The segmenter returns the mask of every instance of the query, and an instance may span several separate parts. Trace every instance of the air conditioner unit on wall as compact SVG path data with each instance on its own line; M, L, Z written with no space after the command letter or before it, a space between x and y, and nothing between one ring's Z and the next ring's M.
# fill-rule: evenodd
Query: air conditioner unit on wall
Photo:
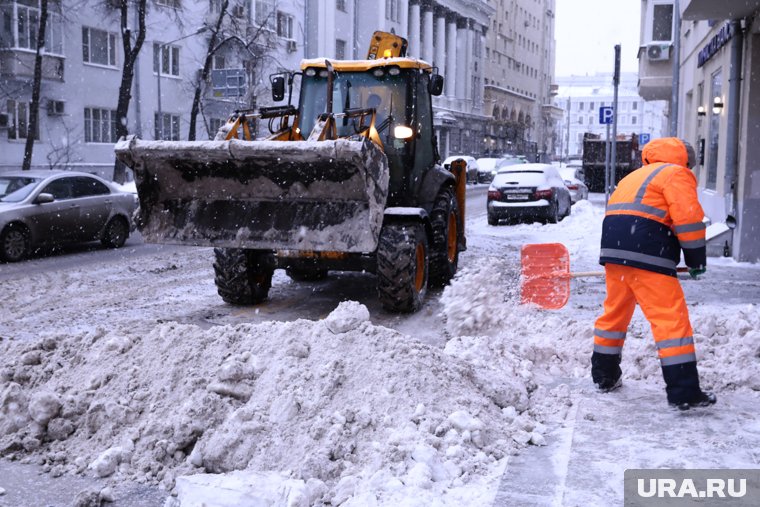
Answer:
M671 43L651 43L647 45L647 57L649 61L666 61L670 59L670 53Z
M47 105L47 111L49 116L59 116L65 114L65 102L57 100L48 100Z
M9 128L9 115L6 113L0 113L0 128L5 129Z

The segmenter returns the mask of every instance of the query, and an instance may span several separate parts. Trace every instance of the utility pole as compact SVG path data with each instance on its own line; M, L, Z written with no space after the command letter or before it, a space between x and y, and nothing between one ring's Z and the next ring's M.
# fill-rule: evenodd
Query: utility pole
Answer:
M606 189L606 194L605 205L608 202L611 188L616 182L617 155L616 150L617 125L618 119L618 91L620 79L621 44L617 44L614 48L615 58L613 81L614 92L613 99L613 118L611 154L611 166L609 180L609 184Z
M565 162L566 164L569 160L570 134L571 112L571 98L572 97L568 96L567 101L567 143L565 157Z
M678 137L678 119L679 109L678 104L680 81L680 42L681 18L679 0L675 0L673 8L674 10L674 32L672 36L673 40L672 69L672 79L673 81L670 104L670 137Z

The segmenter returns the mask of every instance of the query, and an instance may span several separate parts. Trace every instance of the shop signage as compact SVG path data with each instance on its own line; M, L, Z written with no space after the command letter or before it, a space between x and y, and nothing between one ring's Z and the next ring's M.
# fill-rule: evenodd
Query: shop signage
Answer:
M698 63L697 68L701 67L715 55L732 37L734 35L732 27L730 23L726 23L715 36L711 39L709 43L702 48L698 54Z

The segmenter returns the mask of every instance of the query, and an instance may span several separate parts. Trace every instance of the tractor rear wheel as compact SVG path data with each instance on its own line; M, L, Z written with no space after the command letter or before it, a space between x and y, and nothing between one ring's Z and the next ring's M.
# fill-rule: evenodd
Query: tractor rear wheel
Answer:
M428 245L424 225L420 223L398 223L384 225L380 234L377 252L377 289L379 300L385 309L396 312L414 312L421 307L427 289L428 277Z
M270 287L274 269L274 260L273 255L270 251L224 248L214 248L215 260L214 264L215 278L218 293L226 303L237 305L247 305L261 302L267 298Z
M430 224L433 230L432 239L433 243L430 247L430 285L437 287L444 287L456 274L459 261L459 206L453 190L449 188L444 188L438 193L430 215Z

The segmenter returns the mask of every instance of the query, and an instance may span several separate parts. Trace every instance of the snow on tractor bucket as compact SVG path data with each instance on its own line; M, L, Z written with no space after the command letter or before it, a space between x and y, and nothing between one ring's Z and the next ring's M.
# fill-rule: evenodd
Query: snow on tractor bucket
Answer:
M141 232L147 242L252 249L371 252L376 249L388 193L389 171L386 155L376 144L367 140L345 140L283 142L279 141L197 141L177 142L145 141L130 137L116 144L116 156L134 171L140 205Z

